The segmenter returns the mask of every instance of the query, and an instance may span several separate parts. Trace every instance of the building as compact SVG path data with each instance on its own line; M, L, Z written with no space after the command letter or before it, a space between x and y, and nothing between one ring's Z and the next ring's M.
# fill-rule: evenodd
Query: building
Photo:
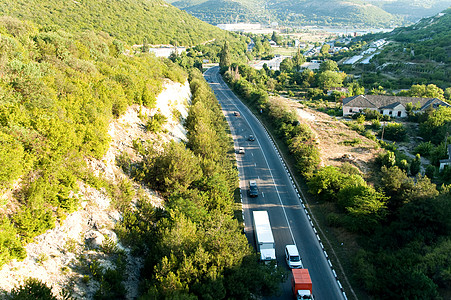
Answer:
M451 107L449 104L437 98L404 97L380 95L359 95L350 97L343 99L343 116L350 115L361 112L366 109L376 110L383 115L387 115L391 117L407 117L406 104L411 103L414 107L414 111L424 111L430 107L435 109L440 106L446 106Z
M451 167L451 144L449 145L448 146L448 159L444 159L440 160L440 165L439 169L442 170L446 167L445 166Z
M262 29L262 25L261 24L243 23L235 23L233 24L218 24L217 27L224 30L231 31L241 31L245 32L247 31L258 30Z
M187 47L176 47L172 45L151 45L150 44L146 45L148 48L148 53L154 53L156 57L164 57L168 58L173 52L177 51L179 54L186 51ZM135 52L141 52L142 50L143 45L133 45L132 48L133 48Z

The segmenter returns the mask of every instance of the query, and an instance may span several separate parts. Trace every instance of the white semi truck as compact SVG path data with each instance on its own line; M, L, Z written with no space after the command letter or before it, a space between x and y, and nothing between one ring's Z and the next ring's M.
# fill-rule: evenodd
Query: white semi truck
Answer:
M265 262L269 262L276 259L274 238L272 232L267 211L253 211L253 221L255 237L257 248L257 250L260 254L260 260Z

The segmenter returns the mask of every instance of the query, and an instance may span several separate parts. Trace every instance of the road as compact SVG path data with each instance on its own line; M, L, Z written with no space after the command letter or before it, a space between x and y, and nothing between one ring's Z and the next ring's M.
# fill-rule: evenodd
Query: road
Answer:
M267 210L269 215L276 246L276 255L278 265L287 267L284 257L284 247L288 244L296 244L299 250L305 268L308 268L313 283L313 294L316 300L323 300L344 299L342 292L323 249L313 228L295 188L272 142L263 127L248 109L233 93L222 80L217 66L206 71L204 76L209 83L222 107L223 112L230 126L233 137L235 148L245 147L245 154L237 154L237 161L243 205L246 235L251 245L255 246L251 217L254 210ZM282 287L281 295L270 299L293 299L289 277ZM249 180L256 180L259 188L259 195L256 199L248 197L247 193ZM249 135L254 135L255 141L248 141ZM239 112L239 116L235 116L233 112Z

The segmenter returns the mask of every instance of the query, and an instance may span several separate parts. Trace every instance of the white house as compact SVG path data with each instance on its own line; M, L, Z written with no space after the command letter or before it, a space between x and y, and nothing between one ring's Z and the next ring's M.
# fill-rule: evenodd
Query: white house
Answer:
M449 104L437 98L404 97L380 95L359 95L351 97L343 99L343 116L351 115L355 113L362 112L366 109L375 110L379 111L383 115L387 115L391 117L407 117L406 105L410 103L417 108L417 111L423 111L430 107L435 109L440 106L446 106L451 107Z
M442 170L446 167L445 166L451 167L451 144L449 145L448 146L448 159L444 159L440 160L440 165L439 169Z

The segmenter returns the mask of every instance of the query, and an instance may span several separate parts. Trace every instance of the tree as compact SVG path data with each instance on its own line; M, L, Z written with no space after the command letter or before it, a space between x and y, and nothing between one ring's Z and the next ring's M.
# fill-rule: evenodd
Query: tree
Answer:
M330 45L328 44L323 44L320 50L320 54L324 57L327 57L329 55Z
M342 83L346 76L346 74L344 73L340 73L328 70L322 72L317 75L317 80L318 86L324 89L326 89L334 87L338 87L342 86Z
M291 58L286 58L280 63L280 67L279 67L281 72L291 72L293 69L293 62Z
M339 70L338 65L335 61L331 60L326 60L320 64L320 69L319 67L320 72L329 71L337 71Z
M396 166L388 167L382 165L381 172L382 174L381 179L381 183L382 187L386 194L390 199L388 203L388 208L393 212L398 210L406 201L406 200L403 194L406 190L411 189L414 185L413 180L408 177L401 169Z
M33 300L37 299L42 300L54 300L59 299L53 295L52 290L48 286L37 279L33 278L28 278L23 285L17 287L11 291L11 295L6 299L17 300Z
M258 38L256 38L254 44L254 48L253 46L252 52L253 52L255 57L259 57L264 51L262 43L260 39Z
M290 152L292 153L296 160L296 165L299 171L304 175L312 174L318 167L320 163L320 154L317 146L313 138L307 139L299 135L292 139L292 141L289 145Z
M17 141L11 136L0 131L0 189L7 187L22 174L24 161L24 150L22 144Z
M393 141L405 141L407 138L407 131L404 125L399 123L388 123L384 128L384 137L382 138L387 139Z
M365 93L365 87L361 86L360 85L358 82L350 82L352 83L348 84L348 96L351 97L349 96L361 95Z
M415 157L410 166L410 171L413 176L417 175L420 171L421 165L421 158L419 153L417 153Z
M229 47L229 42L227 41L225 41L220 54L220 60L219 65L222 69L231 65L231 55Z
M447 288L451 287L451 279L450 275L451 271L451 255L448 254L451 253L451 239L448 238L444 240L430 252L425 255L424 259L421 264L422 267L429 276L431 278L442 288Z
M198 157L194 156L193 153L182 144L173 142L171 142L164 146L164 153L154 158L150 157L146 158L148 162L146 166L147 171L145 181L163 192L176 191L184 191L195 181L200 179L202 175Z
M315 195L318 195L325 200L331 201L335 199L338 192L341 188L341 184L343 180L344 176L338 169L332 166L326 166L317 171L308 181L309 192Z
M295 68L297 72L299 72L301 68L301 66L306 60L304 56L300 53L300 48L298 48L296 53L292 60Z
M437 110L432 110L428 112L426 121L420 124L420 133L423 138L430 141L435 144L439 144L444 141L446 136L449 134L451 126L451 108L449 107L440 106Z
M315 75L313 71L307 68L308 69L304 69L301 74L302 84L303 86L308 88L309 87L314 83L315 79Z
M409 91L409 95L412 97L416 97L435 98L444 99L444 91L435 85L434 84L430 84L428 85L412 85Z
M352 218L351 227L352 231L369 232L375 229L375 226L379 224L385 217L387 212L386 209L386 203L388 198L384 193L377 191L372 187L365 184L363 185L350 185L343 187L338 194L338 204L344 209L345 209Z
M272 53L273 51L271 46L268 40L266 39L265 39L262 44L263 49L265 54L268 55L272 55Z
M444 94L445 99L448 101L448 104L451 100L451 87L449 87L445 89Z
M281 40L280 36L277 35L275 31L273 31L271 38L271 40L275 42L278 46L279 44L280 46Z

